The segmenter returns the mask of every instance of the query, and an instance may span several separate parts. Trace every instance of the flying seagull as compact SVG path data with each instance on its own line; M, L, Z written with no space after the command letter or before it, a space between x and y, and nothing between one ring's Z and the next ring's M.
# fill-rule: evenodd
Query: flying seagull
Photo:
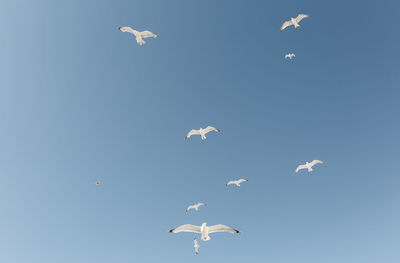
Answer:
M118 27L118 29L122 32L127 32L132 34L135 35L137 43L141 46L146 43L143 39L145 38L152 37L157 38L158 36L158 35L149 31L144 31L140 32L133 29L130 27L126 26L124 27Z
M186 212L187 212L191 209L196 209L194 210L198 211L199 207L203 205L204 205L206 204L199 202L201 203L194 204L196 205L191 205L187 207Z
M246 182L249 180L245 179L240 179L238 180L230 181L225 185L227 186L233 184L238 185L236 186L240 187L240 185L242 182Z
M294 173L296 173L300 170L304 169L308 169L308 173L309 172L313 171L312 167L317 164L321 164L325 162L318 160L313 160L313 161L309 163L310 162L305 162L307 163L303 165L299 165L296 169Z
M206 139L205 133L206 134L211 131L221 132L220 131L220 130L215 128L211 126L208 126L208 127L204 129L200 128L199 130L195 130L193 129L185 136L185 140L189 138L193 135L201 135L202 140Z
M240 233L241 232L237 230L227 226L219 224L217 225L211 226L207 226L206 222L201 225L202 226L197 226L189 224L186 224L170 230L168 231L172 233L189 232L197 233L201 234L201 238L203 241L207 241L211 239L208 234L219 232L221 232Z
M285 59L288 59L286 58L292 59L293 57L297 57L296 56L294 53L290 53L285 55Z
M199 252L200 245L198 243L196 238L194 238L194 245L195 253L198 254Z
M285 21L282 26L280 30L281 32L287 27L294 25L295 28L299 28L301 26L298 23L303 19L311 16L312 15L300 14L295 18L291 18L290 21Z
M101 183L98 181L97 180L94 184L97 186L99 186Z

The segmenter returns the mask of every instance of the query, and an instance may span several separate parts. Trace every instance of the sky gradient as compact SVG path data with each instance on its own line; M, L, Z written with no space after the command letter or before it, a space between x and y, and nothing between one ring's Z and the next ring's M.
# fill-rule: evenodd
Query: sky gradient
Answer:
M334 1L300 0L268 1L188 0L98 1L4 0L0 9L0 31L2 38L0 59L0 262L29 263L145 262L154 263L206 262L343 263L400 263L400 179L397 165L400 159L400 62L398 19L400 1ZM211 235L211 241L201 242L200 255L194 255L192 233L170 234L168 229L187 223L199 225L204 222L229 225L240 230L242 234L219 233ZM150 30L160 35L140 48L131 34L118 32L117 26L130 26L139 30ZM210 133L204 142L197 136L184 141L187 131L211 125L223 130L220 134ZM299 13L312 14L311 18L304 19L296 31L291 27L279 33L282 23ZM326 164L316 166L312 173L292 174L297 165L315 159L325 160ZM227 180L248 178L241 188L225 187ZM197 212L185 213L186 206L199 202L207 203ZM297 56L292 61L284 60L284 54L293 52Z

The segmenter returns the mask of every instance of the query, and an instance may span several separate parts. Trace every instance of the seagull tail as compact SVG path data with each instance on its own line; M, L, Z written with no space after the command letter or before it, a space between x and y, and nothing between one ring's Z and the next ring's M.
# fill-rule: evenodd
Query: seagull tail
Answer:
M300 25L295 25L295 27L296 29L300 27Z

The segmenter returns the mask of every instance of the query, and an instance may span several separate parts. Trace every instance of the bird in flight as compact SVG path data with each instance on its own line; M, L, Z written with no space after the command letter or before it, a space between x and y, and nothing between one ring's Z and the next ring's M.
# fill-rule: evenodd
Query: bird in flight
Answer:
M199 252L200 245L198 243L196 238L194 238L194 245L195 253L198 254Z
M143 39L145 38L152 37L157 38L158 36L158 35L152 32L146 30L141 32L133 29L130 27L126 26L124 27L118 27L118 29L122 32L127 32L132 34L135 35L137 43L141 46L146 43Z
M99 186L101 183L98 181L97 180L94 184L97 186Z
M230 182L226 183L226 186L233 184L238 185L236 186L240 187L240 185L242 182L246 182L249 180L245 179L238 179L240 180L236 180L228 181Z
M188 224L186 224L170 230L168 232L172 233L189 232L197 233L201 234L201 238L203 241L207 241L211 239L208 234L219 232L221 232L240 233L241 232L237 230L227 226L223 225L220 224L211 226L207 226L206 222L199 226Z
M300 27L299 22L303 19L311 16L312 15L300 14L295 18L291 18L289 21L285 21L282 26L280 30L281 32L286 28L290 26L294 25L295 28L299 28Z
M297 56L293 53L289 53L285 55L285 59L290 58L288 59L292 59L292 58Z
M308 169L308 173L309 172L313 171L312 167L317 164L321 164L325 162L318 160L313 160L313 161L309 163L310 162L305 162L307 163L303 165L299 165L296 169L294 173L296 173L300 170L304 169Z
M204 205L206 204L199 202L201 203L194 204L196 205L191 205L187 207L186 212L187 212L191 209L196 209L194 210L198 211L199 207L203 205Z
M185 136L185 140L189 138L193 135L201 135L201 139L204 140L206 139L205 133L206 134L211 131L221 132L220 131L220 130L215 128L211 126L208 126L208 127L204 129L200 128L199 130L195 130L193 129Z

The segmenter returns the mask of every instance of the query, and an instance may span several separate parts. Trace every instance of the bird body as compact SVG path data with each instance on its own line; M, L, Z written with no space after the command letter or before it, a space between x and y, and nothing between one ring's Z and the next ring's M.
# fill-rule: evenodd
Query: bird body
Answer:
M206 222L199 226L188 224L186 224L170 230L168 231L171 233L190 232L197 233L201 234L201 238L203 241L207 241L211 239L208 234L219 232L221 232L240 233L241 232L237 230L227 226L223 225L220 224L211 226L207 226Z
M295 28L299 28L300 27L299 22L303 19L311 16L312 15L300 14L295 18L292 17L289 21L285 21L281 27L280 31L282 32L284 29L288 27L293 25Z
M225 185L227 186L233 184L238 185L236 186L240 187L240 185L242 182L246 182L249 180L245 179L241 179L237 180L234 180L230 181Z
M141 32L133 29L130 27L127 26L123 27L118 27L118 29L122 32L127 32L132 34L135 35L137 43L141 46L146 43L143 39L144 38L152 37L157 38L158 36L158 35L153 33L150 31L146 30Z
M313 171L312 167L317 164L321 164L325 162L318 160L314 160L311 162L307 162L303 165L299 165L296 169L295 172L296 174L299 170L306 169L307 169L309 173L310 172Z
M198 243L196 238L194 238L194 245L195 253L198 254L199 252L200 245Z
M196 209L194 210L198 211L200 206L204 205L206 204L199 202L201 203L194 204L196 205L191 205L187 207L186 212L187 212L191 209Z
M289 53L285 55L285 59L290 58L288 59L292 59L292 58L297 56L293 53Z
M101 183L98 181L97 180L94 184L97 186L99 186Z
M185 140L189 138L193 135L201 135L201 139L204 140L206 139L205 133L206 134L211 131L221 132L220 131L220 130L215 128L211 126L206 127L208 128L204 128L206 129L200 128L199 130L195 130L193 129L185 136Z

